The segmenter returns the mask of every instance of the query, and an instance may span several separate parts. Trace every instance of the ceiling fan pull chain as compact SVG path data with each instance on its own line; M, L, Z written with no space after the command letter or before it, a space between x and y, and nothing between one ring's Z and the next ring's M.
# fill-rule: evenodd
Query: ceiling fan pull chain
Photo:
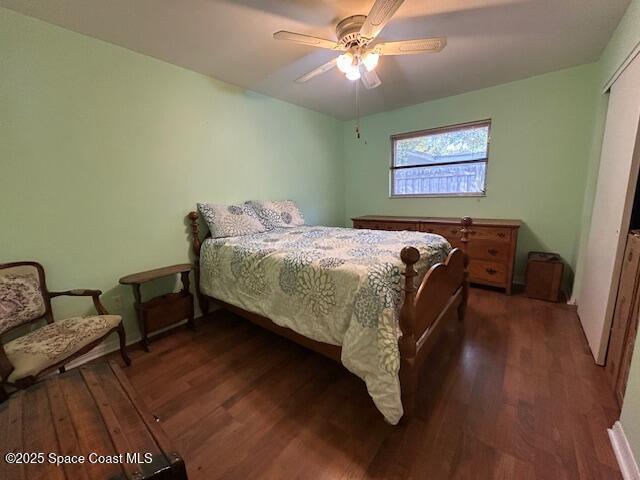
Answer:
M360 83L356 81L355 84L355 90L356 110L356 136L359 140L360 138L359 117L359 113L358 94L358 83Z

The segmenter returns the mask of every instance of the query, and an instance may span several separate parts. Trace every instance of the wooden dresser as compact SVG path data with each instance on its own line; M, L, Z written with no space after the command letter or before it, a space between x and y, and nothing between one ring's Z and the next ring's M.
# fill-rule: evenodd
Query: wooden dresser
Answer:
M511 294L518 230L521 224L519 220L485 219L474 219L469 233L468 252L470 261L469 266L469 278L472 283L504 288L507 294ZM402 230L419 231L439 234L446 238L454 247L462 247L460 240L461 218L425 217L378 216L369 215L352 218L354 228L361 228L379 230Z

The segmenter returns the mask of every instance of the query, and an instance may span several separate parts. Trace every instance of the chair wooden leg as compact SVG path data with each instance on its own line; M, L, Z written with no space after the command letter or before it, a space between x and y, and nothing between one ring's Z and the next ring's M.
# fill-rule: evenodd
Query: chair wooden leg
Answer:
M60 374L61 374L66 372L66 369L64 365L60 367L59 366L59 370L58 368Z
M131 361L126 351L126 337L124 327L121 322L118 328L119 343L120 345L120 353L124 362L127 366L131 365Z

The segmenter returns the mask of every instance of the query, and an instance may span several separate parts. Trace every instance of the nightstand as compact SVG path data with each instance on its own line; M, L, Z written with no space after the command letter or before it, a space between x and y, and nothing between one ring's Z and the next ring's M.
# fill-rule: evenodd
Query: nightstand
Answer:
M123 277L119 280L120 284L132 286L135 299L135 308L142 339L142 343L146 351L150 351L149 346L149 334L170 326L187 318L187 325L190 329L194 329L194 309L193 296L189 290L189 274L192 268L191 264L180 264L137 273ZM181 275L182 288L180 292L161 295L143 302L141 294L141 284L177 274Z

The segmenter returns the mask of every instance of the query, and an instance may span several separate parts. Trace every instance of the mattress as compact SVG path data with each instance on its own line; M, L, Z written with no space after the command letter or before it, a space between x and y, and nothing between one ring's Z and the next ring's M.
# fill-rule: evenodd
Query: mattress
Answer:
M403 415L400 393L398 340L400 333L398 321L401 302L404 265L400 259L400 250L407 245L420 250L421 258L415 266L420 280L432 265L445 260L452 246L440 235L407 231L395 232L316 226L280 229L259 234L204 240L200 256L200 290L206 295L268 318L278 325L289 328L302 335L317 341L342 346L342 362L346 368L364 380L374 403L389 423L396 424Z

